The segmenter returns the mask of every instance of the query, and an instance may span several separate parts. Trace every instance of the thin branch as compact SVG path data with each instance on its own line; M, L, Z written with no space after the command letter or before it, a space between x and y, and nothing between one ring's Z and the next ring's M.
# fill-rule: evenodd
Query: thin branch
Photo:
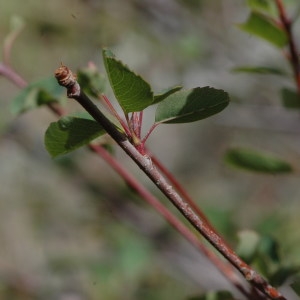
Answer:
M138 131L137 133L139 138L141 138L142 130L143 119L144 111L140 111L142 112L139 112L139 122Z
M112 113L114 117L116 117L119 122L124 130L126 132L127 136L131 136L131 134L127 125L117 112L106 95L102 93L103 94L99 94L99 98L102 99L105 104L110 112Z
M27 86L27 82L18 74L8 65L3 63L0 63L0 74L7 78L17 86L20 88L24 88Z
M166 177L170 182L170 183L185 200L204 222L205 222L214 230L212 231L216 231L206 216L198 206L193 200L182 186L176 179L173 175L173 174L168 171L165 167L155 156L151 155L150 155L153 162L156 166Z
M192 225L197 231L201 233L212 246L216 249L254 286L271 299L287 300L278 290L273 287L259 274L255 271L240 258L236 254L222 239L219 235L210 228L193 210L182 198L160 173L153 164L149 156L143 156L130 142L125 135L118 130L103 114L86 95L82 92L78 83L72 72L66 66L62 66L56 70L55 75L59 84L67 88L67 96L76 100L106 131L128 155L142 170L183 215Z
M293 71L296 84L299 95L300 95L300 68L299 55L298 51L292 31L292 22L288 17L284 6L282 0L276 0L275 2L277 7L280 19L283 27L287 35L288 40L289 52L290 56L289 58Z
M24 24L19 24L18 28L10 33L5 39L4 41L3 50L3 60L4 64L9 65L10 63L10 56L13 45L17 38L25 27Z
M208 250L195 234L185 225L169 210L155 197L128 172L108 151L101 146L93 144L89 144L89 148L96 153L101 157L124 179L127 184L131 187L145 200L161 215L182 235L194 246L203 253L230 282L243 294L249 298L250 294L241 284L232 267L224 262L210 250Z
M149 137L150 135L153 131L158 125L158 123L154 123L149 130L145 136L142 140L142 144L144 145Z

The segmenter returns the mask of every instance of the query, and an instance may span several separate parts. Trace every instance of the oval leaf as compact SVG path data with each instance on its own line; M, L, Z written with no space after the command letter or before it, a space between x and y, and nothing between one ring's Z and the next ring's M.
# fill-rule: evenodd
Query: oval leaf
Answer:
M233 72L237 72L241 73L241 72L245 73L249 73L262 74L262 75L266 74L283 76L286 75L285 72L279 69L271 67L261 66L252 66L254 67L248 66L242 66L232 69Z
M54 102L60 102L60 97L64 92L64 88L58 85L56 79L52 77L46 79L32 83L22 90L13 100L11 106L11 111L15 114L19 114L34 108Z
M158 105L155 118L156 123L184 123L197 121L208 117L217 113L221 111L228 105L229 101L229 97L227 93L222 90L219 90L209 87L198 88L200 87L190 90L185 90L177 92L173 94L168 97Z
M292 171L292 168L290 164L280 159L268 154L264 153L257 152L249 149L238 148L236 149L229 149L225 155L225 161L236 167L246 169L246 170L259 172L272 174L287 173Z
M62 118L58 121L50 124L45 134L45 145L48 152L53 157L68 153L82 146L87 144L96 138L104 134L105 130L96 122L92 120L68 116Z
M278 25L265 15L254 11L253 10L251 14L245 23L238 25L238 27L244 31L257 36L266 40L276 46L281 48L285 46L288 41L286 33L284 32L282 28L278 26Z
M272 8L270 0L247 0L247 6L254 10L269 12L273 9Z
M112 52L107 49L103 49L103 57L106 70L112 88L114 92L115 96L125 113L141 111L152 104L154 100L153 93L149 84L140 76L136 74L120 61L116 59Z

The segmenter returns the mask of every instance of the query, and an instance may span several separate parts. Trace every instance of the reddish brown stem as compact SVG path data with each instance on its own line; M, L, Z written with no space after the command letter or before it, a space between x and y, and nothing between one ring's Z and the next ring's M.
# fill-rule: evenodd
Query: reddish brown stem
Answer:
M68 97L76 100L106 131L128 155L154 183L192 225L197 231L203 235L212 246L216 249L254 286L271 299L278 299L282 300L287 299L281 293L269 284L261 275L256 272L240 258L236 254L231 248L227 246L220 236L209 227L193 210L189 205L177 192L160 173L153 164L149 156L143 156L130 142L125 135L118 130L103 114L81 90L79 85L72 73L67 67L61 67L56 70L55 75L59 83L67 88Z
M151 155L152 160L153 162L156 166L166 177L170 182L170 183L186 201L204 222L205 221L213 230L213 227L208 219L193 200L188 194L184 188L181 185L175 178L172 173L169 172L165 167L155 156Z
M142 131L143 117L144 112L142 111L140 112L139 113L139 118L138 131L137 133L139 138L141 138Z
M296 84L299 95L300 95L300 68L299 55L295 41L292 31L292 23L290 19L288 17L284 6L282 0L276 0L276 4L278 11L281 23L286 33L288 40L289 54L289 58L293 71Z
M186 226L182 222L142 185L106 150L102 147L94 144L90 144L89 148L96 153L106 161L126 182L130 186L160 214L182 235L193 245L208 258L225 277L241 292L246 296L249 297L250 294L246 290L241 284L231 266L225 263L217 256L211 251L207 249L194 233Z
M11 50L15 41L19 35L22 31L24 27L24 25L21 25L17 30L13 30L6 38L4 41L3 52L3 60L4 64L9 65L10 65L10 58Z
M149 130L145 136L142 140L142 144L144 145L149 137L150 135L153 131L158 125L158 123L154 123Z
M129 138L131 135L131 134L127 125L120 116L112 105L110 101L106 95L104 94L100 94L99 96L104 102L109 110L117 119L120 123L122 127Z
M0 63L0 74L7 78L8 79L20 88L24 88L27 86L27 82L19 75L8 65L3 63Z
M166 169L164 165L154 156L150 155L152 159L153 162L160 171L164 174L171 184L183 198L191 207L200 218L210 227L213 232L217 232L217 231L210 221L206 216L204 213L190 196L182 186L176 179L173 175L174 174L170 173L168 169Z

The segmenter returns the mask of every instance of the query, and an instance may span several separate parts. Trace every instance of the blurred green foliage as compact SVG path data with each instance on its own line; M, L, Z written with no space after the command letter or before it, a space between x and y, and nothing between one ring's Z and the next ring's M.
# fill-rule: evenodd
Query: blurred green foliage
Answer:
M83 150L52 162L43 147L43 136L48 124L57 120L45 108L25 113L16 119L10 111L11 101L20 91L1 77L0 128L0 182L0 298L9 300L44 299L146 299L184 299L208 289L216 289L225 284L213 268L204 269L205 262L200 255L192 255L191 251L166 223L138 199L106 165L87 151ZM100 50L102 46L113 47L115 52L136 69L158 90L176 84L183 84L190 87L212 85L229 91L237 104L250 105L254 104L275 106L281 102L277 87L288 82L280 77L262 80L259 76L252 79L243 75L230 74L230 69L239 65L262 65L288 73L288 67L275 50L249 35L240 33L232 24L245 22L248 11L246 5L238 0L222 1L155 1L89 0L43 1L31 0L24 2L13 0L1 3L0 20L0 37L4 40L8 33L11 18L16 15L24 19L25 27L12 49L11 60L13 67L30 83L50 76L61 62L73 68L85 67L91 60L103 71ZM297 174L281 177L242 173L229 169L221 163L224 151L229 145L244 144L275 152L295 163L299 158L298 135L264 129L267 122L280 123L280 119L270 120L266 109L266 123L255 115L246 115L254 123L262 124L260 131L240 125L226 126L226 119L212 119L197 126L193 124L171 129L167 125L150 140L150 146L188 189L219 230L232 244L236 243L238 229L248 228L273 236L279 241L285 266L298 266L300 261L299 217L299 186ZM282 283L275 268L269 271L276 283ZM78 111L78 107L68 103L67 107L71 112ZM260 253L263 266L265 251L254 247ZM140 176L140 172L129 166L136 175ZM292 7L297 1L285 1ZM285 93L284 99L291 98L291 93ZM229 109L227 118L234 119ZM115 153L120 159L124 159L121 153ZM286 268L290 275L294 270Z

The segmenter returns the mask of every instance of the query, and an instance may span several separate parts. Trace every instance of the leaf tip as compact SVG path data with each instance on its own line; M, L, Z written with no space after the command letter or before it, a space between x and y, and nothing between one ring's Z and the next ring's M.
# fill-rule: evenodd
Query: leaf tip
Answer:
M102 53L104 58L114 58L116 57L114 53L107 47L103 47L102 49Z

